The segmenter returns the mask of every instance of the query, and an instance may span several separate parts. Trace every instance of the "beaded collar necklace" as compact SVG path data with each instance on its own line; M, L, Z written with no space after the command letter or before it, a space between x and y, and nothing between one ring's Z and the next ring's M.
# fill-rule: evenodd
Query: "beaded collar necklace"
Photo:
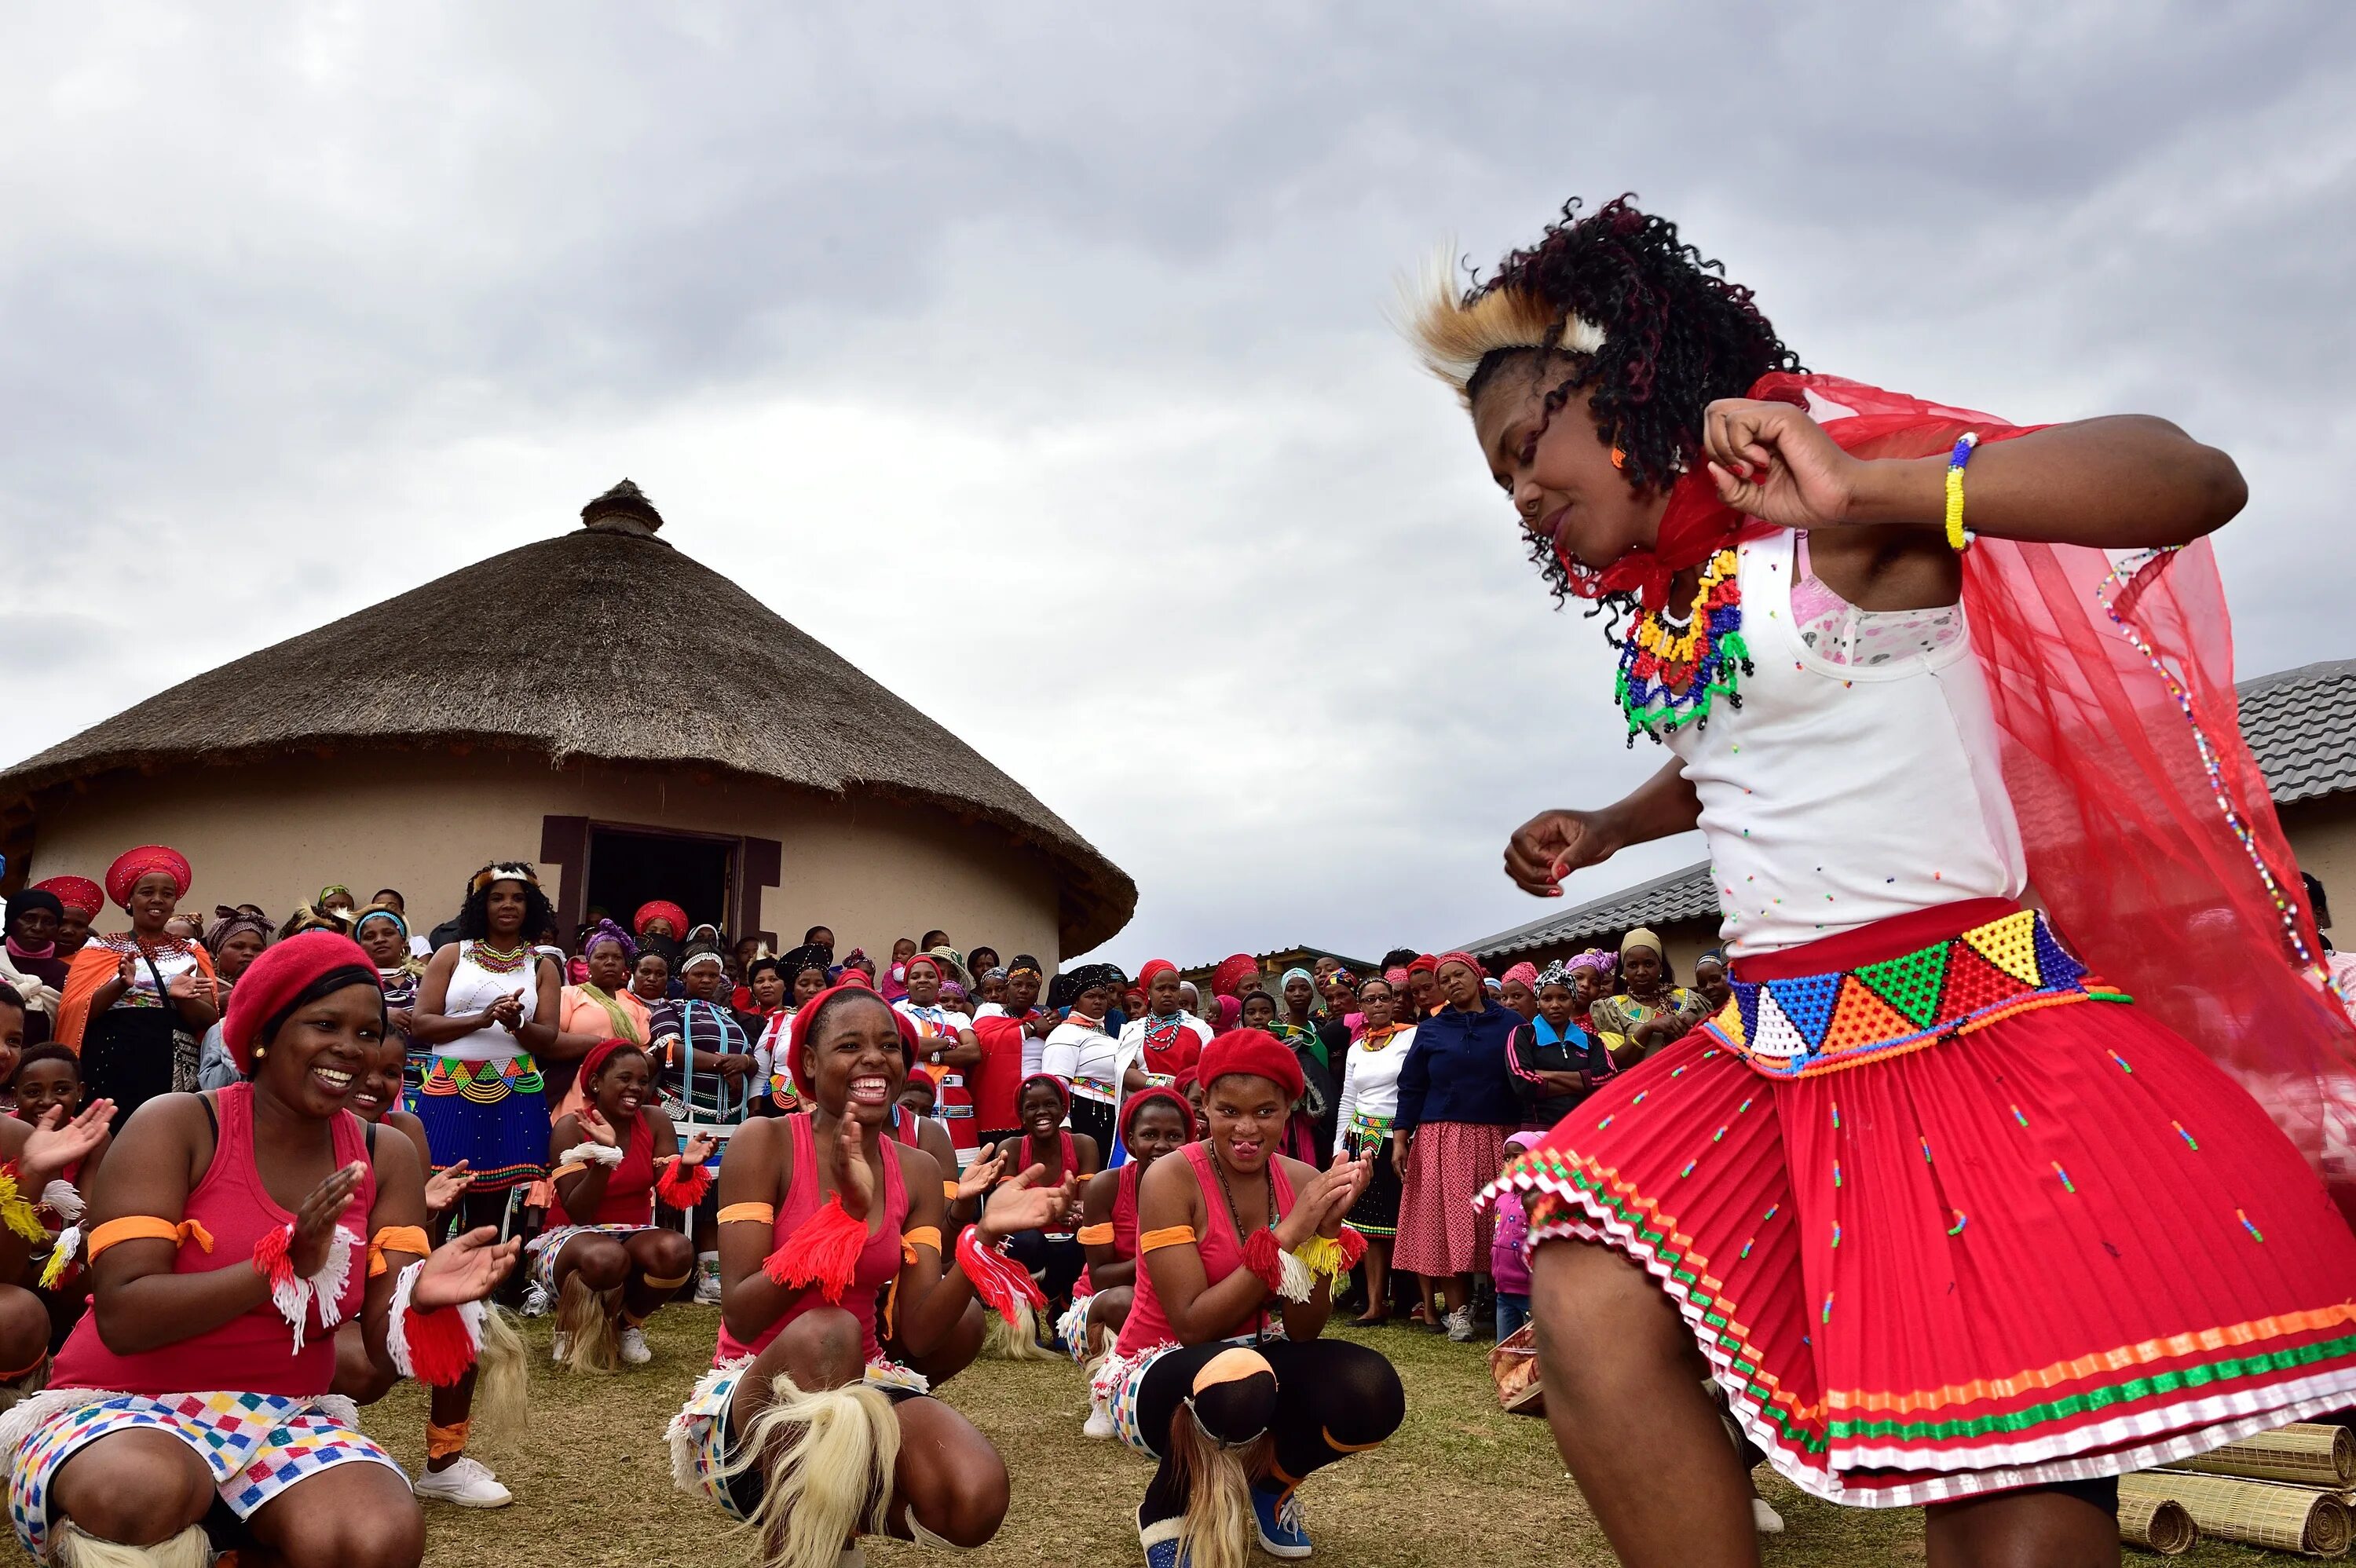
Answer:
M1662 609L1642 609L1622 642L1614 696L1628 723L1627 743L1632 747L1639 732L1663 741L1679 729L1705 724L1716 699L1722 694L1730 707L1740 708L1739 678L1753 672L1741 628L1738 550L1730 545L1716 551L1705 563L1691 603L1683 620L1673 619Z
M467 944L466 956L473 965L489 974L501 975L516 973L524 967L527 959L535 955L531 947L523 944L511 950L498 950L480 939L472 941Z

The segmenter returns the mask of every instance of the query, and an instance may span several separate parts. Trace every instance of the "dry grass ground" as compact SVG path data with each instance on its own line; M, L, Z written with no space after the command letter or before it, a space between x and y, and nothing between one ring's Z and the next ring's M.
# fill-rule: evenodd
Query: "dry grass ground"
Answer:
M483 1514L429 1505L429 1568L712 1568L738 1560L744 1541L717 1509L672 1489L661 1429L711 1356L716 1312L674 1306L649 1325L656 1363L603 1379L576 1379L549 1367L546 1320L527 1326L533 1352L533 1415L528 1435L479 1447L519 1497L511 1509ZM1389 1445L1317 1475L1302 1491L1319 1562L1355 1568L1415 1568L1472 1562L1497 1568L1609 1564L1613 1561L1555 1454L1544 1423L1499 1413L1477 1347L1458 1347L1416 1330L1387 1329L1361 1337L1394 1359L1408 1389L1408 1420ZM1140 1561L1130 1518L1147 1477L1145 1463L1119 1445L1081 1437L1086 1399L1077 1368L1060 1362L980 1363L944 1392L1008 1456L1015 1503L996 1542L958 1561L974 1568L1115 1568ZM1762 1469L1762 1485L1790 1527L1765 1550L1768 1568L1876 1568L1923 1560L1920 1514L1839 1509L1805 1499ZM423 1464L423 1400L407 1386L367 1413L367 1426L407 1466ZM2207 1544L2178 1562L2208 1568L2287 1559ZM867 1547L876 1568L906 1568L942 1558L887 1541Z

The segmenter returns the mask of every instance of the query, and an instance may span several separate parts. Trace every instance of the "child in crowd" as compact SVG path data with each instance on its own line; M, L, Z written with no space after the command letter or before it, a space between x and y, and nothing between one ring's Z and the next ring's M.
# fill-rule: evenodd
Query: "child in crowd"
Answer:
M52 1326L50 1349L54 1352L89 1305L89 1282L80 1265L80 1223L86 1208L84 1198L112 1137L104 1134L92 1152L69 1166L34 1199L35 1213L51 1239L32 1252L31 1260L37 1270L35 1292L49 1313ZM84 1097L79 1059L64 1046L50 1041L23 1051L16 1061L13 1115L35 1127L52 1106L59 1107L59 1124L64 1125L80 1113ZM9 1009L0 997L0 1042L10 1040Z
M1530 1274L1523 1253L1527 1226L1526 1213L1518 1203L1499 1203L1492 1244L1491 1271L1496 1295L1496 1338L1501 1343L1529 1320ZM1544 1131L1534 1129L1517 1132L1507 1138L1501 1172L1540 1141Z

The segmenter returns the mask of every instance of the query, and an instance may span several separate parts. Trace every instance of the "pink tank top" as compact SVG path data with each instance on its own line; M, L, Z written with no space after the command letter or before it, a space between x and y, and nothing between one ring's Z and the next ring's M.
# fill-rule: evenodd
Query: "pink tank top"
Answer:
M152 1395L220 1390L305 1398L327 1392L336 1371L335 1334L322 1327L315 1302L300 1353L292 1353L292 1330L267 1300L219 1328L150 1351L117 1355L99 1339L95 1311L82 1317L56 1358L49 1384ZM220 1123L212 1159L185 1204L184 1218L200 1221L215 1243L208 1254L193 1238L180 1244L174 1273L189 1274L226 1268L251 1269L254 1247L265 1232L291 1223L294 1216L270 1197L254 1160L251 1083L220 1089L211 1098ZM337 1113L331 1125L335 1161L338 1167L359 1159L368 1166L339 1226L352 1240L351 1264L340 1300L342 1320L355 1319L362 1308L367 1285L367 1230L377 1189L362 1123L350 1113Z
M1112 1244L1117 1261L1129 1261L1136 1257L1137 1222L1137 1184L1142 1166L1131 1160L1116 1169L1116 1187L1110 1223L1114 1232ZM1095 1288L1089 1279L1088 1270L1084 1268L1075 1289L1077 1295L1092 1294Z
M1243 1247L1211 1163L1213 1157L1208 1143L1197 1142L1184 1145L1179 1152L1187 1160L1203 1192L1208 1221L1198 1246L1208 1285L1215 1285L1243 1266ZM1116 1353L1125 1355L1180 1341L1156 1296L1147 1259L1140 1255L1133 1303L1116 1347ZM1294 1194L1281 1167L1272 1167L1278 1219L1290 1207ZM1264 1323L1266 1314L1256 1311L1215 1338L1227 1339L1251 1334Z
M625 1157L609 1172L603 1196L590 1217L572 1217L560 1200L552 1205L552 1219L558 1223L583 1225L652 1225L654 1218L652 1135L642 1111L625 1145Z
M888 1176L884 1184L885 1207L881 1228L873 1232L857 1261L852 1282L841 1303L861 1324L866 1360L871 1363L883 1358L876 1330L878 1296L895 1279L903 1263L902 1235L909 1209L907 1190L895 1141L884 1138ZM802 1113L784 1118L793 1150L788 1186L773 1226L773 1247L782 1244L825 1200L816 1163L812 1115ZM748 1344L734 1339L723 1322L717 1339L714 1366L760 1354L787 1325L823 1299L815 1290L805 1293L795 1306Z

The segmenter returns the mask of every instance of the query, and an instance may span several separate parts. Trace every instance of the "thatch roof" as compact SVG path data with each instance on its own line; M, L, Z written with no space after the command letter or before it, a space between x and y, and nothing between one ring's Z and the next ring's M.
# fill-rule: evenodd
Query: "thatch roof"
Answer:
M735 585L655 537L660 516L627 481L584 508L584 527L483 560L316 630L230 662L159 694L0 773L0 814L22 821L42 792L117 769L246 762L297 749L463 745L512 750L549 760L691 769L774 782L839 796L858 793L931 805L996 828L1048 857L1060 875L1062 950L1084 952L1112 937L1135 912L1135 883L1030 793L940 726Z

